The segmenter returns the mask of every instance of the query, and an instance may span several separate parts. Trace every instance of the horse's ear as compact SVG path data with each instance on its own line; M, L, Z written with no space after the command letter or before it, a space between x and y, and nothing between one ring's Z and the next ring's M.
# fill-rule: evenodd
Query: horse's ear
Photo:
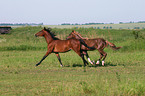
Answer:
M76 33L75 29L73 32Z
M45 26L44 29L45 30L46 30Z

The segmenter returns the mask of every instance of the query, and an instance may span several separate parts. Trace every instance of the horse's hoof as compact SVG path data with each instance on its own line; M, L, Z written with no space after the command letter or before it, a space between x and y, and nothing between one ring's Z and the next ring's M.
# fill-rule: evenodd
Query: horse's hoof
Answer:
M99 61L97 61L96 64L99 64Z
M38 64L34 65L37 66L38 66Z
M63 65L60 65L60 67L63 67Z
M86 64L89 65L89 64L86 60Z
M105 62L103 60L102 62L102 66L104 66Z

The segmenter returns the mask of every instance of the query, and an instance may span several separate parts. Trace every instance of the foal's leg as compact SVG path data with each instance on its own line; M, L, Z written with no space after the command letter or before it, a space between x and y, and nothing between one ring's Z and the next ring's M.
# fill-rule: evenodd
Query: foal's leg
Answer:
M104 63L106 62L104 62L107 55L107 53L102 50L98 50L100 53L100 57L99 61L96 61L99 62L102 58L103 57L104 57L102 61L102 65L104 66ZM96 64L97 64L98 63L96 63Z
M61 61L61 59L59 55L59 53L55 53L60 63L60 66L63 67L63 65Z
M104 65L104 61L107 54L108 53L106 53L102 50L107 46L105 42L101 43L99 43L98 48L97 48L100 54L100 58L96 63L96 64L100 64L99 63L103 56L104 56L102 63L103 67Z
M87 52L87 51L82 52L86 54L85 55L90 63L93 65L94 63L94 61L91 61Z
M49 52L47 51L45 55L43 57L40 62L35 65L37 66L41 64L41 62L52 52Z
M98 50L100 54L100 58L99 59L96 63L97 64L99 64L101 59L102 59L103 56L102 51L103 50Z
M103 51L103 53L104 57L102 61L102 65L104 66L104 63L106 62L104 62L107 55L107 53Z

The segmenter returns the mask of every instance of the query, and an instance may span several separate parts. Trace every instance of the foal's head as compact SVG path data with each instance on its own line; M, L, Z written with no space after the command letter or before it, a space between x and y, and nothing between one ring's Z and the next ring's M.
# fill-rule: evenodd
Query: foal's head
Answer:
M69 35L67 38L68 39L74 38L75 39L82 39L82 38L79 33L73 30Z

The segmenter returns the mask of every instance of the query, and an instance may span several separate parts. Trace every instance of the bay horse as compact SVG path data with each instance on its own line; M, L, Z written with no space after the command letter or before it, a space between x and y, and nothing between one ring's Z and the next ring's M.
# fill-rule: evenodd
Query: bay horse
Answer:
M104 65L105 62L104 62L107 55L107 53L102 50L107 46L110 45L110 46L113 50L117 50L121 48L122 47L116 47L115 44L112 43L106 40L105 40L102 38L87 39L83 38L79 33L73 30L69 35L67 38L68 39L72 38L79 39L80 41L80 39L84 41L88 46L92 46L96 48L94 49L89 49L82 45L81 46L81 50L82 50L84 55L87 57L88 61L92 64L95 62L93 61L91 61L87 52L88 51L92 51L97 49L99 51L100 55L100 57L96 63L97 64L99 64L101 59L103 58L102 63L103 67Z
M47 45L47 49L48 49L46 53L40 61L40 62L35 65L37 66L41 64L41 63L49 54L54 53L55 53L60 63L60 66L64 66L63 65L61 61L61 59L59 55L60 52L63 53L70 51L71 49L75 51L82 59L85 67L87 62L88 65L88 63L84 58L84 54L83 56L82 51L80 47L82 45L83 45L91 49L92 48L93 50L93 48L88 46L83 42L81 42L81 40L76 39L60 40L59 38L55 37L55 36L50 30L50 28L46 29L44 26L44 29L35 34L36 37L41 36L42 36L46 39Z

